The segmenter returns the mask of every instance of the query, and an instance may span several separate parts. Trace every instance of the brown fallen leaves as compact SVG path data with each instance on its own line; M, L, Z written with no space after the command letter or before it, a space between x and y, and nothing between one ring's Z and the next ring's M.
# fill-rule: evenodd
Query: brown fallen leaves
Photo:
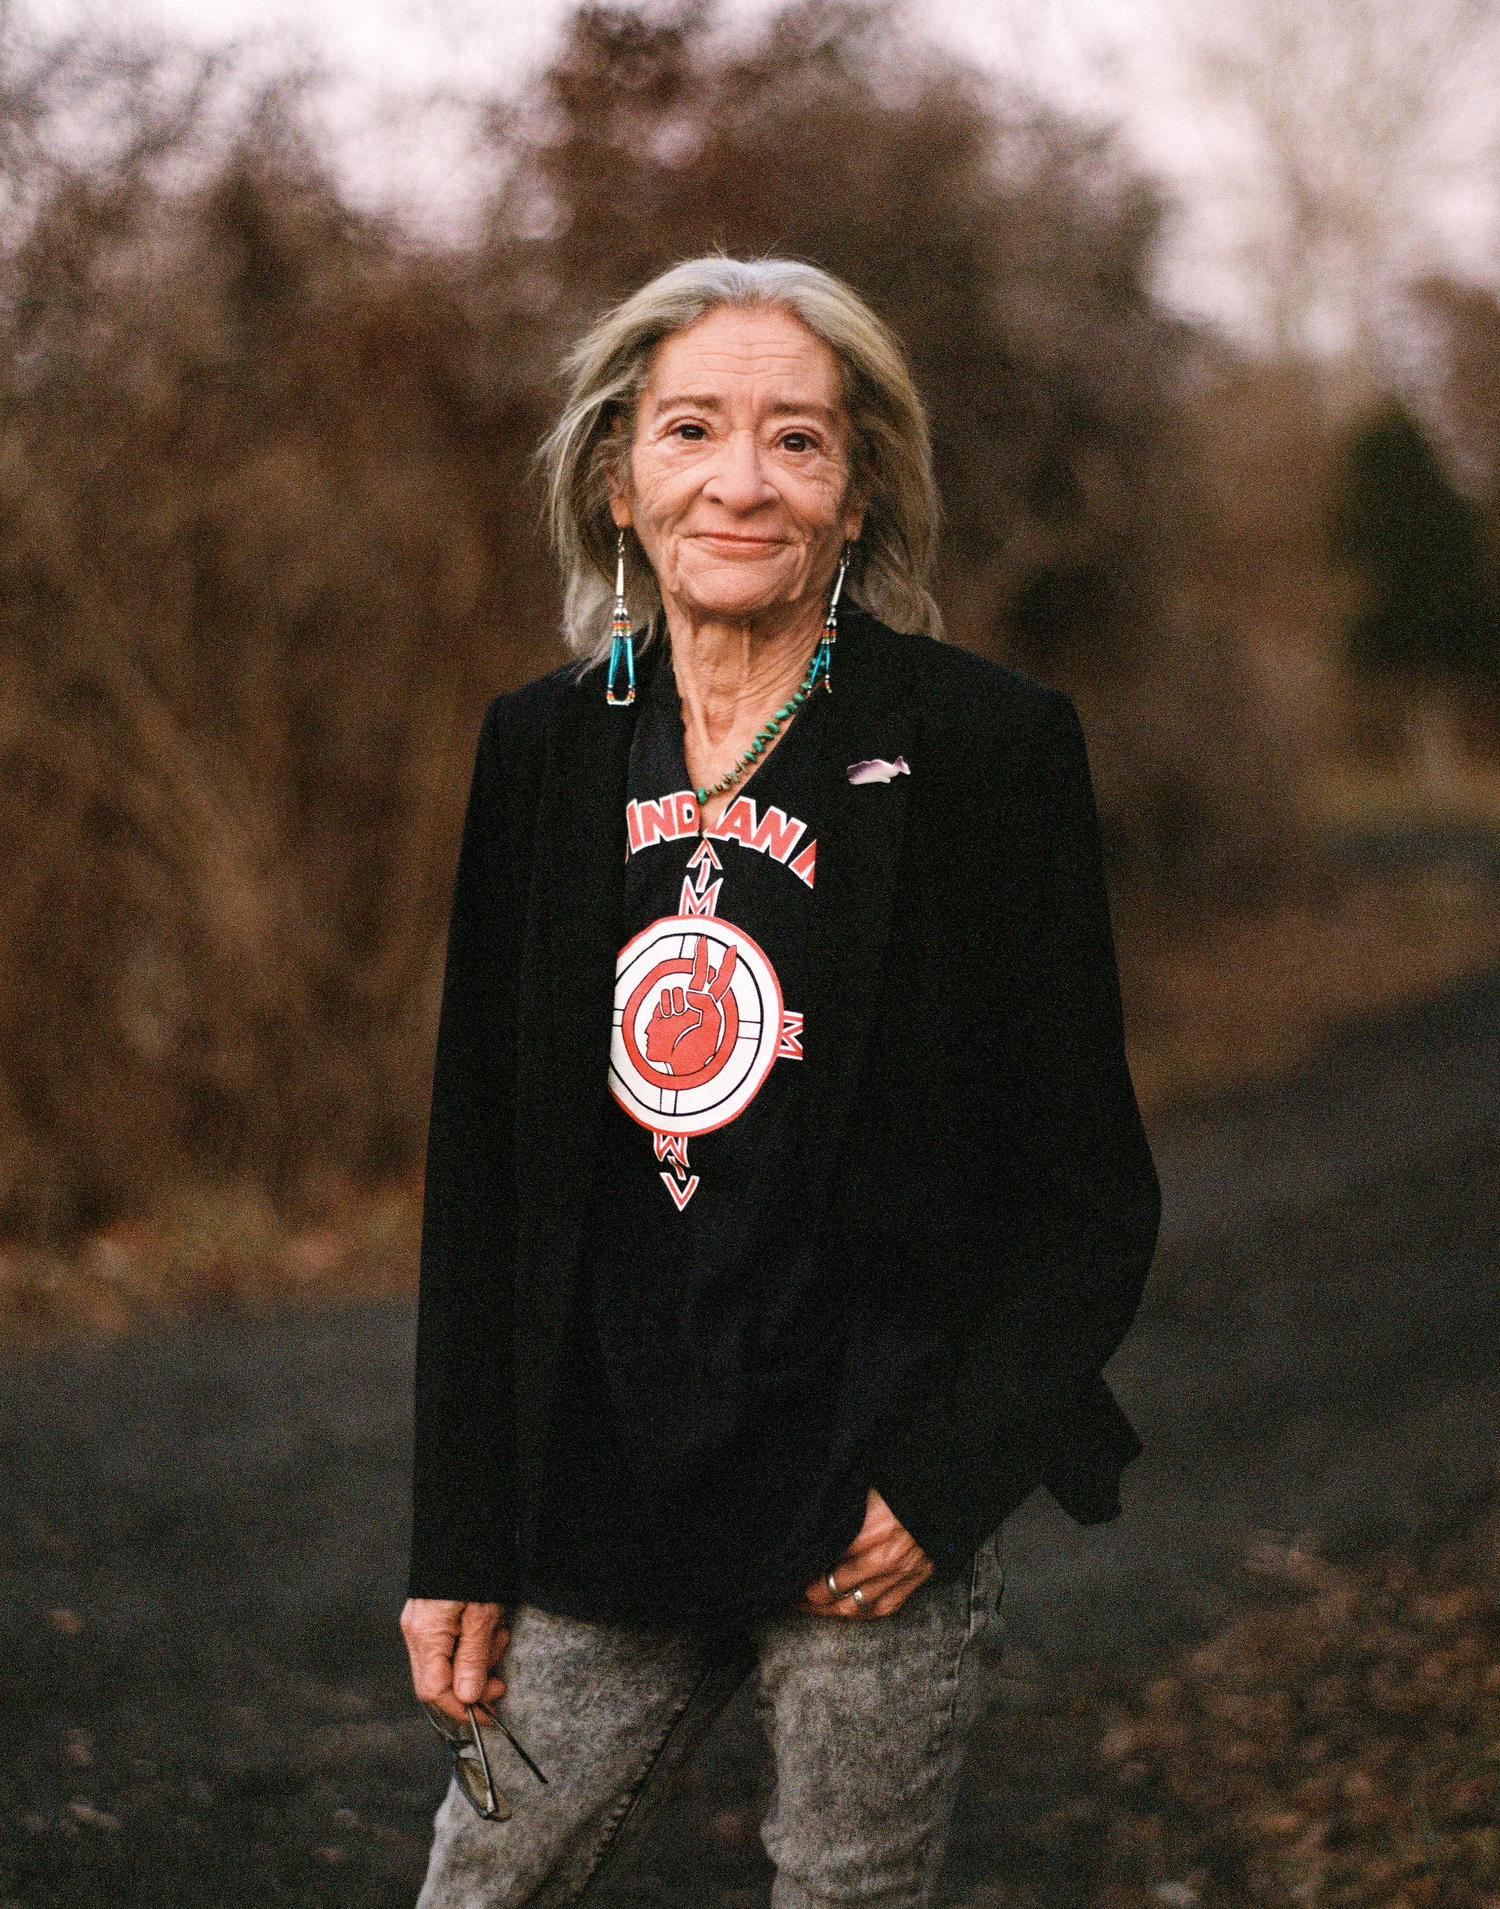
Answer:
M1243 1616L1108 1715L1100 1749L1109 1801L1097 1909L1133 1909L1191 1900L1219 1909L1252 1904L1278 1909L1500 1909L1500 1516L1492 1503L1438 1540L1385 1552L1362 1568L1338 1569L1297 1546L1260 1545L1248 1564L1304 1594L1296 1603Z

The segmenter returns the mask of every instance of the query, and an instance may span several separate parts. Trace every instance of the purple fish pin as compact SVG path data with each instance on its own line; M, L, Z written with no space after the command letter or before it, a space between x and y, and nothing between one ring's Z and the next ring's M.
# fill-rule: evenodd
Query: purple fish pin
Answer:
M847 772L849 782L855 786L876 783L889 783L897 776L911 774L903 755L893 761L878 758L861 761L849 765Z

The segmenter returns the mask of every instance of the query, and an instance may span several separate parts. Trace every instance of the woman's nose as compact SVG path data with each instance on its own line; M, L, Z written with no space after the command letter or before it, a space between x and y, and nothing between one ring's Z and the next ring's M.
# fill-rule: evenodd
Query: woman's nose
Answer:
M762 466L760 448L752 432L733 432L725 439L714 470L704 490L708 497L738 512L750 510L774 497L776 493L767 480Z

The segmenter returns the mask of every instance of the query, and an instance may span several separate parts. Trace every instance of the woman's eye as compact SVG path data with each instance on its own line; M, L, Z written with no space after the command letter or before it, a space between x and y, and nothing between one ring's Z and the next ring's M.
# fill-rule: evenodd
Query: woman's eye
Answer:
M792 453L800 453L809 449L813 448L813 441L807 433L793 432L785 435L782 440L782 447Z
M705 428L701 424L685 422L674 427L674 434L687 441L702 441L706 435Z

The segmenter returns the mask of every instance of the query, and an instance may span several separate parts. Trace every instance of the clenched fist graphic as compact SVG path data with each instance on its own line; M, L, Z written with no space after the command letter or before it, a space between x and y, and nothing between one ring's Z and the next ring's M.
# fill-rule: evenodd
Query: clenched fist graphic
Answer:
M675 1077L696 1074L714 1057L723 1034L724 1018L720 1003L732 980L737 961L736 947L728 946L717 970L710 974L707 938L700 936L686 987L663 987L656 1007L645 1027L645 1054L653 1063L666 1066Z

